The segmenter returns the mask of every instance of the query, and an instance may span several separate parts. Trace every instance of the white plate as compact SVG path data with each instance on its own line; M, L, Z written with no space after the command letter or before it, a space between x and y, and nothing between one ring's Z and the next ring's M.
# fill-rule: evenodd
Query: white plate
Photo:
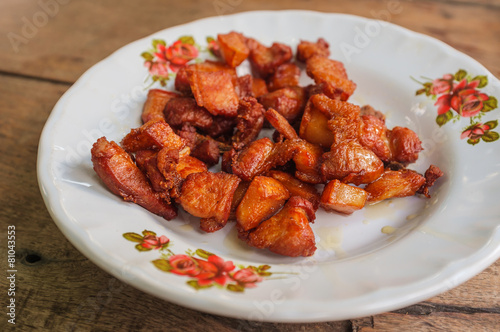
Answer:
M493 106L492 96L500 97L500 82L481 65L469 57L436 40L388 23L347 15L297 11L253 12L205 19L167 29L125 46L87 71L58 102L45 126L39 146L38 173L41 190L48 208L57 225L78 250L109 273L143 291L184 306L215 314L253 320L284 322L311 322L346 319L375 314L408 306L455 287L480 272L500 257L500 207L498 203L500 183L500 141L486 142L495 138L496 129L475 131L485 138L473 146L460 137L472 118L457 116L441 127L436 124L437 108L432 96L416 95L423 83L463 69L472 77L485 74L487 84L472 88L468 101L475 99ZM398 125L409 127L418 133L425 148L414 168L422 173L433 162L446 173L432 189L432 199L414 197L396 199L363 209L348 217L319 212L313 228L317 236L318 251L312 258L289 258L250 248L238 240L232 223L213 235L198 231L198 220L183 213L175 220L168 222L110 193L102 184L92 169L89 151L92 143L101 135L118 142L132 128L140 126L140 112L146 95L144 79L147 75L140 53L149 48L153 38L166 40L170 44L183 35L192 35L198 44L206 46L205 37L231 31L239 31L268 45L276 41L295 47L300 40L313 40L323 36L330 44L331 57L345 63L349 76L359 86L350 101L361 105L368 103L386 113L388 128ZM196 290L192 285L196 278L162 271L151 262L169 254L196 254L197 249L207 250L237 265L230 274L249 266L269 265L268 273L252 288L246 286L243 292L234 292L235 279L225 279L231 287L211 287ZM122 234L130 232L141 234L145 229L170 238L168 249L139 252ZM500 113L499 108L482 113L481 123L492 123ZM383 226L392 226L393 234L382 233ZM248 269L233 277L241 281L243 275Z

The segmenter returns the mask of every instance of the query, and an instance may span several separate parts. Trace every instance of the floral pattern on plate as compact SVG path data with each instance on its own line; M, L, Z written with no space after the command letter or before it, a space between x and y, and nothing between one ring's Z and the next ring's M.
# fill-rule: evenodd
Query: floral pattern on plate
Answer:
M242 292L247 288L252 288L257 286L257 284L270 277L273 273L268 271L272 268L269 265L251 266L236 265L232 262L202 249L197 249L194 251L189 250L184 254L176 254L169 249L171 243L169 238L164 235L158 236L154 231L144 230L141 235L133 232L124 233L123 237L129 241L139 243L134 247L141 252L155 250L160 251L160 258L152 261L157 268L165 272L173 273L177 275L189 277L187 284L196 289L202 289L217 286L235 292Z
M461 139L467 138L467 143L474 145L478 144L481 140L485 142L494 142L500 138L499 132L491 130L498 126L498 120L494 120L485 122L481 120L484 115L498 107L498 101L494 96L490 96L480 90L488 85L488 77L484 75L473 76L469 74L464 70L460 68L454 75L448 73L437 79L428 79L425 83L416 81L424 87L416 91L416 95L424 94L436 101L434 105L438 107L436 121L439 126L443 126L450 121L454 122L458 121L462 118L470 118L470 124L462 130Z

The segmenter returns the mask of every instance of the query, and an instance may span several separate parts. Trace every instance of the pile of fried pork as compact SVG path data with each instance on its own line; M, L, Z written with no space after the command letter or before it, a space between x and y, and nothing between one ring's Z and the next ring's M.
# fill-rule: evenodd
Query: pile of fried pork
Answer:
M206 232L214 232L224 227L229 220L235 220L239 238L251 246L287 256L312 256L316 250L315 237L311 225L318 209L349 215L363 207L389 198L411 196L417 194L429 197L429 189L443 173L433 164L423 175L405 167L417 160L422 145L416 133L405 127L386 128L384 114L368 106L359 107L346 101L355 92L356 84L349 79L342 63L331 59L328 43L320 37L316 42L300 41L294 63L292 48L277 42L268 47L237 32L218 35L216 53L218 60L191 64L181 68L175 78L175 92L158 89L150 89L142 113L143 125L127 134L119 144L102 137L93 146L91 153L94 170L112 192L168 220L177 217L177 205L200 220L200 229ZM236 69L244 60L249 62L253 74L237 76ZM315 83L304 87L299 85L301 66ZM272 137L259 138L262 128L274 128ZM213 172L208 169L219 164L221 171Z

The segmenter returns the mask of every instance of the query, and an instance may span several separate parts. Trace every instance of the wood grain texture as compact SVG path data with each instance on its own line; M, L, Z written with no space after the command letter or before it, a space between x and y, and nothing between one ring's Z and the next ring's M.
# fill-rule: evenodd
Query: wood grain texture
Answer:
M143 293L119 281L96 266L77 251L58 230L47 211L38 188L36 176L36 160L39 137L46 119L57 100L84 71L119 47L158 30L200 18L222 14L221 9L215 6L216 1L159 1L123 2L108 0L93 3L77 0L60 2L57 12L15 51L6 34L10 32L22 35L23 25L43 10L39 1L17 0L1 0L0 5L0 86L0 154L2 158L0 165L0 225L3 233L8 225L16 225L17 277L16 303L17 309L16 330L65 331L356 331L491 331L500 330L500 261L459 287L415 305L389 313L347 321L306 324L281 324L250 322L207 314L184 308ZM500 73L500 1L441 0L437 1L399 1L402 12L391 16L390 21L442 40L480 61L498 77ZM295 8L347 13L370 17L387 9L388 1L360 0L354 5L352 1L306 1L222 0L225 15L247 10ZM0 277L1 299L4 304L7 279ZM1 265L5 272L6 253L3 248L0 252ZM0 330L7 326L5 314L1 315Z
M303 9L353 14L370 18L379 18L440 39L484 64L496 77L500 76L500 64L497 60L500 56L500 5L498 1L486 1L482 3L462 1L419 1L395 0L387 1L357 0L355 5L348 1L317 1L295 0L280 1L254 0L175 1L147 0L139 2L129 1L125 7L118 0L106 0L94 3L78 0L3 0L0 4L0 12L4 13L0 30L0 34L7 37L0 40L0 71L17 73L67 82L73 82L88 68L120 47L159 30L205 17L254 10ZM53 11L44 9L39 3L55 3Z

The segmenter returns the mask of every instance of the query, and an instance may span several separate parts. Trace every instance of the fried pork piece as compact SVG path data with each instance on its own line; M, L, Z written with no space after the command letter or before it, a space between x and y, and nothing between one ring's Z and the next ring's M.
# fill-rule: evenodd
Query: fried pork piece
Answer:
M305 257L313 255L316 249L315 241L315 237L309 223L314 221L315 218L313 206L308 200L298 196L294 196L289 200L281 211L269 219L264 221L254 230L249 233L246 242L251 246L262 249L266 248L273 252L281 255L294 257L303 256Z
M311 202L315 212L318 208L320 203L320 196L317 190L313 185L305 183L299 180L290 174L288 173L276 170L273 170L267 173L267 175L281 182L289 192L290 192L291 196L299 196Z
M424 195L428 198L430 198L429 189L430 187L434 185L435 181L439 178L445 174L438 167L434 165L430 165L430 166L426 171L424 175L426 182L419 188L420 189L416 192Z
M237 175L244 181L251 181L253 177L262 173L267 170L266 168L267 162L271 155L274 149L274 143L268 138L263 138L253 142L244 149L237 153L233 153L233 156L231 162L232 173Z
M189 174L195 173L199 173L208 171L207 165L200 160L192 156L188 155L179 158L177 165L176 170L182 178L182 179L186 179Z
M306 93L304 88L296 86L294 87L287 87L262 95L258 98L259 102L267 109L272 108L285 117L288 121L292 123L299 119L303 113L307 101L306 98Z
M361 145L369 149L375 153L381 160L385 162L389 162L392 158L392 154L389 146L389 142L386 134L387 130L384 122L377 117L373 115L361 115L361 121L359 130L359 141Z
M368 184L364 189L368 194L367 204L372 204L393 197L402 197L413 196L424 184L426 180L423 176L412 170L406 169L402 169L398 171L386 170L380 178L373 182Z
M247 97L240 99L236 123L236 131L232 139L233 143L232 144L236 150L240 150L251 142L259 135L264 123L264 113L265 111L262 105L253 97Z
M132 129L130 133L125 136L121 142L122 147L129 153L135 152L140 150L151 149L159 150L165 147L182 150L186 144L185 140L175 134L171 127L163 120L151 120L140 127L136 129Z
M307 183L314 184L319 184L324 182L321 172L322 157L324 153L323 149L319 146L308 142L304 140L297 140L296 147L296 151L293 158L296 167L295 176L296 178Z
M318 84L323 84L323 92L329 97L333 99L347 100L353 93L356 87L355 83L349 80L343 64L340 62L321 56L313 56L306 61L306 73Z
M143 123L153 120L159 120L164 119L164 110L166 105L171 99L180 96L176 93L167 91L160 89L150 89L148 93L146 101L143 107L142 115L142 119Z
M238 206L236 212L236 219L241 229L247 231L256 227L263 221L268 219L284 206L285 202L290 196L288 190L277 180L273 178L264 176L256 176L250 184L241 202Z
M165 203L158 193L154 192L149 182L146 177L134 163L128 153L123 150L119 145L112 141L108 142L103 136L92 146L91 153L94 170L104 183L113 193L122 197L127 201L131 201L140 205L151 212L169 220L174 218L178 215L175 206Z
M257 98L268 93L269 92L267 88L266 81L260 78L253 77L252 84L253 97Z
M178 201L185 210L192 215L201 218L200 228L206 232L213 232L218 230L225 226L229 217L233 195L241 180L237 176L221 172L216 173L208 172L192 173L186 178L182 185L181 194Z
M292 51L289 46L279 43L273 43L271 47L267 47L263 45L256 40L251 38L247 38L247 45L250 50L249 59L252 69L255 72L261 77L266 78L275 72L276 68L282 64L290 61L292 57Z
M187 71L191 70L203 72L209 72L224 71L231 75L232 81L234 85L236 85L237 77L236 70L222 62L207 60L202 63L197 63L186 66L180 68L176 75L175 82L175 89L185 95L190 95L192 93Z
M331 180L324 188L321 198L321 207L328 212L337 212L345 214L351 214L354 212L363 208L366 202L368 194L365 190L343 183L338 180Z
M229 220L236 220L236 212L237 208L241 202L251 182L241 181L235 191L233 195L233 199L231 205L231 210L229 218Z
M268 82L268 87L269 91L272 91L291 86L298 86L301 72L299 67L293 63L284 63L276 68L276 71L269 77Z
M195 145L191 151L191 155L205 163L210 167L218 163L220 155L219 143L210 137L211 136L206 136Z
M319 38L316 42L305 41L301 41L297 47L297 58L299 61L306 62L310 58L315 55L325 57L330 56L329 45L323 38Z
M362 117L364 115L374 116L380 120L385 123L385 115L381 112L373 108L373 107L369 105L366 105L362 106L361 109L360 109Z
M157 156L158 152L154 150L140 150L135 153L135 162L141 171L146 175L150 182L152 187L156 192L163 193L166 189L164 186L164 179L163 175L159 170L157 166Z
M224 34L219 34L217 38L221 53L222 57L225 61L230 67L234 68L241 64L249 55L249 50L246 44L246 38L242 34L232 31L230 33Z
M381 176L384 171L384 164L372 151L361 146L357 140L352 140L332 145L331 150L323 155L323 162L321 166L321 172L325 182L329 180L337 179L345 183L352 183L356 185L369 183Z
M180 189L183 179L180 175L177 170L177 166L180 158L180 152L176 149L172 149L165 147L158 152L157 157L157 166L164 178L162 186L169 194L168 198L177 198L180 194Z
M360 116L360 107L345 101L331 100L331 98L328 102L329 111L332 116L328 122L328 127L333 134L334 138L333 143L339 143L347 140L358 139L360 128L361 119ZM320 97L324 95L317 95L316 99Z
M237 84L236 82L235 89L236 93L240 99L247 97L254 97L253 84L253 78L250 74L246 74L237 78Z
M232 172L243 180L246 181L251 181L255 176L260 175L268 171L277 166L283 166L293 158L297 150L297 145L301 140L286 140L275 145L269 138L266 137L253 142L242 150L234 154L232 158Z
M191 89L198 106L203 107L213 115L221 115L229 117L234 117L237 115L238 103L238 97L235 90L231 75L224 71L209 72L199 71L192 69L188 69L187 74Z
M198 106L195 100L191 97L180 97L171 99L165 106L164 111L164 118L169 125L175 128L180 128L186 124L190 124L195 127L204 130L209 129L213 124L213 117L205 108Z
M392 154L392 160L406 165L410 163L414 163L418 158L419 152L423 150L421 146L421 142L418 136L415 132L410 129L403 127L398 126L387 132L387 136L389 144L390 149Z
M319 145L325 148L333 144L342 142L348 140L359 139L361 121L360 114L360 107L349 102L332 99L323 94L313 94L310 98L302 119L300 129L300 136L308 141Z
M286 119L285 117L278 112L272 108L269 108L265 113L265 117L268 122L284 137L288 139L299 139L299 137L295 130Z

